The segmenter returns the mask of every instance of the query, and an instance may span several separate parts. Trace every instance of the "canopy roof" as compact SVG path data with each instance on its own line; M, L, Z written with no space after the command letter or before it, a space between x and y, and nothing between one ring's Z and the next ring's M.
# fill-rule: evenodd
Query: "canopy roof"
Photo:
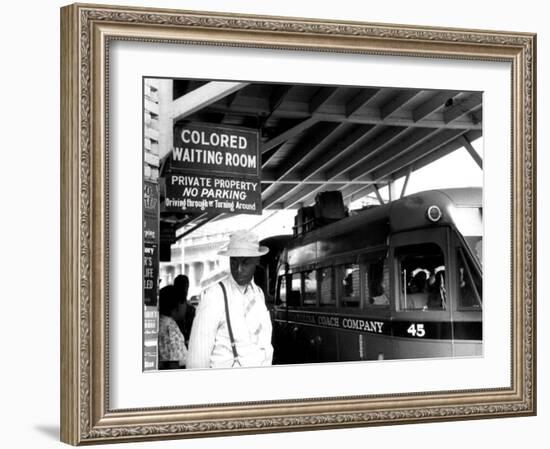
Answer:
M293 84L209 82L189 80L175 80L173 87L175 122L186 121L239 126L259 130L261 138L262 172L262 201L264 210L293 209L312 204L317 193L324 190L340 190L346 202L358 199L399 178L409 174L464 146L481 167L481 160L470 144L482 135L482 92L384 87L366 87ZM162 217L177 227L188 224L200 225L214 216Z

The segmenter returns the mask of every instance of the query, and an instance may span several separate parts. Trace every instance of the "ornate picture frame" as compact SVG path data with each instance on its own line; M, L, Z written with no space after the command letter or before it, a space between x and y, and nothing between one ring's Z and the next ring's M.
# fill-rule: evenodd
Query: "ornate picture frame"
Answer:
M61 395L61 440L74 445L114 442L304 430L532 415L536 413L536 98L536 35L526 33L440 28L274 17L75 4L61 9ZM109 300L109 225L109 96L108 88L110 44L116 41L153 42L164 44L195 44L276 50L308 51L363 55L384 55L437 59L507 62L511 65L511 224L511 374L509 387L499 388L340 397L310 397L287 400L249 402L135 409L112 409L109 404Z

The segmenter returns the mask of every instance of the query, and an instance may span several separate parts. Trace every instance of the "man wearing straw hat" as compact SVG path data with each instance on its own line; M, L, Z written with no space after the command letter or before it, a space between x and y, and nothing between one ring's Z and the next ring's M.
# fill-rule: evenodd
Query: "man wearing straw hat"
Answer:
M230 257L230 274L219 282L206 290L198 306L191 332L187 363L187 368L211 368L272 365L273 349L271 344L272 326L262 290L253 281L254 272L261 256L270 251L267 247L259 245L258 237L254 233L247 231L238 231L231 235L228 246L217 254Z

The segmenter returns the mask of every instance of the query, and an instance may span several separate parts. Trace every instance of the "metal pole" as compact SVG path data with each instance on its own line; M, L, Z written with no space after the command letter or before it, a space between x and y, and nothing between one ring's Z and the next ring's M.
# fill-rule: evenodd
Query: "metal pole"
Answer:
M373 187L376 195L381 205L385 203L381 195L379 190L378 185L375 184Z
M461 136L460 139L462 142L464 147L479 167L481 169L483 169L483 162L481 157L477 152L470 142L465 136Z
M409 180L412 172L412 164L409 168L404 182L401 193L400 198L403 198L405 195L406 189L408 185Z

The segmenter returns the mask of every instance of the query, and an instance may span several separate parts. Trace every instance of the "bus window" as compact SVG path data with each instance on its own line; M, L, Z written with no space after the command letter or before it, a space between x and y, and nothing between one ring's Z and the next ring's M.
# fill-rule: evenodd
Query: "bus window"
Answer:
M396 249L396 256L399 269L399 310L442 310L446 308L447 298L445 275L444 255L440 247L432 242L406 246Z
M338 267L341 274L340 292L341 304L342 307L360 307L360 266L357 264L346 264Z
M302 298L301 291L302 291L301 284L301 273L292 273L288 278L290 290L287 290L288 294L287 303L290 306L295 307L299 307L301 302L301 296Z
M372 306L385 306L389 305L389 267L386 257L377 261L367 262L366 268L367 270L366 295L367 299L366 303L367 307Z
M482 305L482 281L480 276L466 256L462 248L459 248L457 256L458 281L459 287L458 291L459 295L458 304L458 309L480 309Z
M279 282L278 299L279 299L278 303L284 305L286 305L287 299L286 276L284 274L283 276L279 276Z
M320 297L320 306L327 306L336 305L336 298L334 288L333 275L333 271L331 267L319 269Z
M308 271L302 272L303 282L303 304L313 306L317 305L317 287L316 270L310 270Z

